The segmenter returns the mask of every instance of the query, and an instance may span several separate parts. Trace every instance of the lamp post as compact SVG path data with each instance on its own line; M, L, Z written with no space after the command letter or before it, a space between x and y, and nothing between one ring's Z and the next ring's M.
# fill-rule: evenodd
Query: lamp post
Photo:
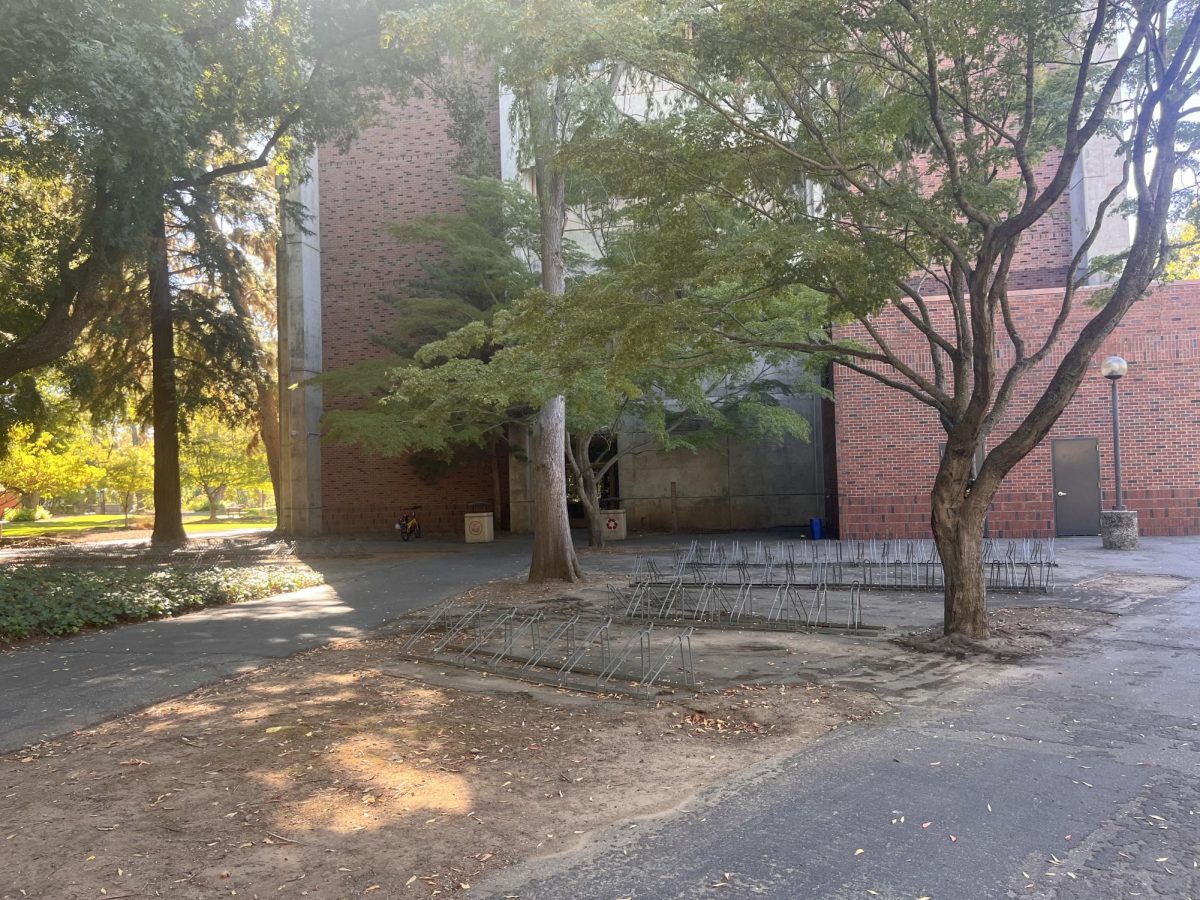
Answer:
M1111 412L1113 436L1113 444L1115 483L1115 501L1114 510L1124 510L1121 475L1120 433L1118 390L1117 382L1128 372L1128 365L1125 359L1114 355L1105 359L1101 366L1101 374L1111 382Z
M1101 533L1103 545L1106 549L1132 550L1138 547L1138 527L1136 511L1126 509L1122 493L1118 388L1117 383L1128 371L1128 363L1120 356L1110 356L1104 360L1101 366L1101 374L1111 382L1111 407L1113 438L1113 452L1115 483L1115 504L1113 510L1101 510Z

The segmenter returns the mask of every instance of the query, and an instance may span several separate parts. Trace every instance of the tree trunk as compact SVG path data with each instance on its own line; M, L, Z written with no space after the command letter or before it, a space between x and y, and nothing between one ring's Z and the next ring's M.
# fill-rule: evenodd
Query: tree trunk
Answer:
M258 426L266 458L273 490L277 521L279 521L281 440L279 414L279 401L277 391L277 383L264 379L259 379L256 383L258 406Z
M180 547L187 539L183 528L179 449L179 408L175 367L173 301L170 279L165 218L160 213L155 220L150 238L148 269L150 289L150 313L152 348L152 422L154 429L154 497L155 513L151 544L157 547Z
M203 488L208 501L209 511L208 522L216 522L219 504L220 489L211 490L207 487Z
M40 505L41 495L39 491L32 491L22 495L22 504L25 509L36 511Z
M931 526L944 571L944 631L946 635L957 635L976 640L986 639L989 635L982 555L983 530L990 496L973 492L973 443L956 449L952 440L947 446L931 495Z
M498 454L500 442L493 439L488 443L492 481L493 525L499 527L501 515L502 495L500 469Z
M589 547L602 550L606 541L606 519L600 506L599 485L595 472L585 455L581 462L580 494L588 525Z
M529 576L531 583L550 580L579 581L582 575L571 537L566 501L565 427L566 419L565 396L559 395L547 401L539 412L533 448L534 461L534 547ZM542 288L549 294L559 296L565 294L565 271L563 259L563 237L566 219L565 174L556 164L560 116L566 102L565 87L556 81L551 99L544 90L531 90L529 97L535 134L534 166L536 175L540 226L540 254Z
M534 542L533 553L528 579L531 583L557 580L575 583L583 578L571 537L566 503L564 446L565 434L565 399L559 395L546 402L539 412L533 444Z

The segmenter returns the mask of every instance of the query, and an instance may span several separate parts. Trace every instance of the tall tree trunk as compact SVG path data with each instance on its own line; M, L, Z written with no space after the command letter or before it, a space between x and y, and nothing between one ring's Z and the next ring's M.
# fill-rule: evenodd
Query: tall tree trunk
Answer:
M182 521L182 501L180 481L179 410L175 365L173 301L170 279L165 217L160 213L155 219L150 237L148 267L150 291L150 313L152 348L152 422L154 430L154 495L155 513L151 544L157 547L181 546L187 540Z
M216 523L218 516L218 511L220 500L220 489L211 490L205 486L204 491L208 501L209 511L208 521L212 523Z
M499 440L493 439L488 444L492 482L493 526L499 527L501 515L502 495L500 469L498 454L500 445Z
M281 441L277 382L261 378L256 381L258 422L259 430L268 465L273 491L277 523L279 519L280 489Z
M533 444L534 544L528 580L534 582L557 580L575 582L583 579L571 536L565 494L565 467L564 452L565 430L565 400L560 396L547 401L539 412Z
M32 491L22 495L22 504L24 508L36 512L41 503L41 495L39 491Z
M982 553L984 524L991 493L973 493L974 442L958 447L953 439L947 445L931 496L931 526L944 571L944 631L946 635L958 635L977 640L989 637Z
M529 576L530 581L561 580L573 582L581 579L582 575L571 537L566 502L565 426L566 420L565 396L559 395L548 400L539 412L534 444L534 549ZM565 175L556 160L561 117L566 101L565 85L556 79L550 97L544 89L533 89L528 94L535 141L534 157L539 209L542 288L549 294L559 296L565 294L565 271L563 259L563 237L566 219Z

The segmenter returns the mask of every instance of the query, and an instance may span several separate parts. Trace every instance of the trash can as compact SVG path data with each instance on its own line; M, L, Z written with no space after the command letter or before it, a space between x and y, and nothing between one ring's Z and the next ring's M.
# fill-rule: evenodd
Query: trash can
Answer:
M810 526L811 536L813 540L819 540L823 538L823 524L822 519L818 517L810 518Z
M602 513L605 530L605 539L611 541L625 540L627 536L627 526L626 511L622 509L603 510Z
M464 525L466 543L475 543L490 542L494 540L493 512L484 513L467 513L464 517Z

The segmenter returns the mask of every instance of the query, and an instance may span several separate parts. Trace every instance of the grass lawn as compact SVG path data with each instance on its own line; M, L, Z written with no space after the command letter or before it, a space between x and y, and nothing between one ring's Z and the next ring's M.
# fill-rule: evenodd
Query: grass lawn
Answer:
M269 530L275 528L276 520L275 516L265 517L248 517L233 519L220 519L216 522L208 522L206 517L202 519L189 519L186 515L184 521L186 533L190 535L201 535L206 533L239 529L246 529Z
M3 523L3 539L47 536L52 537L68 537L85 533L118 532L125 530L125 516L95 514L57 517L34 522ZM218 531L249 528L268 530L275 527L275 517L251 517L236 519L219 519L216 523L207 521L207 514L184 514L185 531L189 534L203 534ZM131 516L131 522L148 521L145 515Z
M0 565L0 643L35 637L71 635L86 629L178 615L204 607L247 601L324 583L321 575L305 565L215 565L200 568L145 566L77 568L21 565Z

